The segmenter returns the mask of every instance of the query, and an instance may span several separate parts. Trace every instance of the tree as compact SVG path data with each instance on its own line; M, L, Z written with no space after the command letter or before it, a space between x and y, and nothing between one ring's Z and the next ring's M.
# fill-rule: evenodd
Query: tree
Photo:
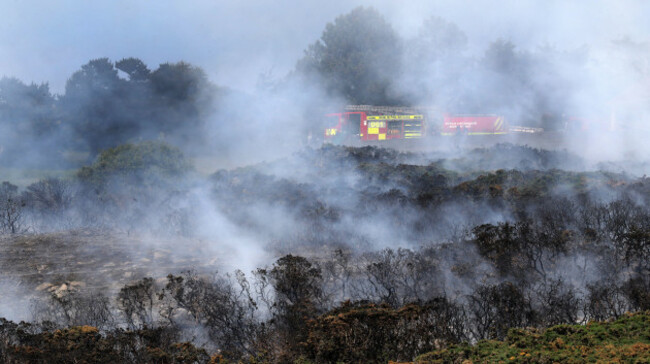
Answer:
M53 292L49 297L49 301L35 301L32 308L34 316L41 321L49 321L65 327L72 326L89 325L103 329L111 329L115 327L113 318L112 309L108 298L101 293L89 292L82 292L70 289Z
M483 60L486 68L500 74L507 75L509 74L518 77L525 71L524 54L516 51L516 47L512 42L502 39L498 39L490 44L490 46L486 49Z
M61 228L67 229L75 227L78 222L76 213L74 206L79 202L77 198L78 190L78 184L71 180L58 178L47 178L34 183L27 187L21 196L25 205L26 217L33 219L33 226L38 232L44 229Z
M194 325L198 322L205 328L210 338L220 351L222 355L228 358L237 359L247 355L255 354L253 344L258 339L259 327L253 315L257 307L250 296L247 283L242 277L238 276L238 288L227 279L222 277L211 278L198 276L195 272L186 272L181 276L168 275L166 285L159 298L163 300L161 313L171 324L179 327L185 324ZM192 322L184 321L182 312L190 316Z
M582 74L585 63L585 48L569 52L562 52L548 45L540 47L536 50L520 50L510 41L499 39L489 44L480 63L481 71L477 80L484 86L477 89L477 94L471 95L473 107L492 110L504 114L509 118L518 118L522 124L556 130L562 126L562 115L571 110L570 101L578 91L578 86L586 84L585 80L579 80L577 75Z
M178 103L194 99L199 96L202 90L208 83L207 76L201 68L193 66L183 61L178 63L162 63L150 76L153 88L156 94L162 96L166 101Z
M533 288L533 303L537 315L536 324L542 327L548 327L561 324L574 324L578 321L580 310L582 303L578 295L573 288L567 285L562 278L540 282Z
M66 83L65 94L61 99L61 104L67 120L75 132L79 142L84 143L83 147L88 148L93 155L100 150L117 145L138 132L139 126L137 122L131 118L125 105L130 95L126 94L126 81L119 78L117 70L109 59L101 58L90 61L73 74Z
M625 296L624 288L623 290L616 281L610 280L604 282L599 282L587 285L587 293L584 304L585 304L584 311L587 320L591 320L602 321L613 318L618 318L630 309L630 305Z
M201 128L207 116L211 112L217 89L208 80L204 70L184 62L162 64L152 73L141 60L134 58L123 59L114 64L107 57L89 61L70 77L66 84L65 93L60 103L68 123L76 135L77 149L87 149L93 157L101 150L119 145L137 138L155 139L161 136L195 140L203 135ZM118 70L123 72L129 77L121 78Z
M23 210L24 204L18 193L18 187L6 181L0 184L0 232L14 234L23 232L24 228L24 221Z
M274 295L271 308L273 315L273 321L278 333L281 346L287 348L290 356L300 351L298 344L306 340L308 332L305 321L318 315L321 311L318 304L322 296L322 279L321 270L304 257L287 255L276 261L271 269L259 269L255 272L259 280L272 286Z
M476 289L473 294L468 297L469 301L469 311L473 317L473 330L474 339L503 339L510 328L523 327L530 325L532 322L532 311L530 307L530 303L524 295L521 289L509 282L505 282L497 285L481 286Z
M61 213L70 207L74 198L74 185L71 181L57 178L46 178L28 186L23 194L26 205L37 211L45 212L53 214Z
M441 293L441 277L436 258L429 250L414 252L408 249L401 248L396 250L388 249L380 251L366 267L366 273L370 287L369 298L396 307L413 302L422 302Z
M142 61L136 58L125 58L115 63L115 67L129 75L129 81L136 82L144 82L150 80L151 71L148 68Z
M29 164L61 163L57 159L60 146L54 143L54 137L61 128L58 122L59 115L55 106L56 100L49 90L48 84L33 84L27 85L15 78L2 77L0 81L0 146L0 162L4 165L18 165L24 167Z
M202 128L207 118L211 113L219 92L217 87L210 83L204 70L199 67L193 66L185 62L161 64L150 76L152 95L152 107L156 130L167 138L179 139L185 143L191 140L194 142L204 136Z
M53 117L55 99L49 90L49 85L45 83L40 85L34 84L27 85L15 78L4 77L0 79L0 124L9 125L20 135L40 136L52 130L55 121Z
M461 92L457 88L463 86L459 81L472 66L468 57L463 54L467 46L467 36L457 25L439 17L433 16L424 21L418 32L417 36L407 41L404 54L404 80L402 84L403 92L425 104L429 105L433 102L451 108L461 101L456 99Z
M155 289L153 278L146 277L133 284L127 285L120 289L117 298L118 306L124 316L127 324L130 329L149 327L154 323L153 316Z
M314 81L322 81L326 89L333 95L342 96L352 103L384 105L400 104L402 101L392 88L394 79L400 74L402 42L389 23L373 8L358 7L348 14L337 17L333 23L328 23L320 39L308 47L303 58L297 63L297 70L302 74L313 77Z

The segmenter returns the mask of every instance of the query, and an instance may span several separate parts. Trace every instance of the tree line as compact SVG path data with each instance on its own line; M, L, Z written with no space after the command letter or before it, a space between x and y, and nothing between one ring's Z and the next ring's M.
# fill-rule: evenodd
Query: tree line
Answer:
M508 40L499 39L487 44L482 54L468 52L468 36L455 24L434 16L423 22L417 35L409 38L400 36L386 19L373 8L360 7L338 17L325 26L320 38L307 47L291 73L278 79L260 82L260 88L269 91L286 91L291 95L302 94L311 89L323 90L330 98L353 104L398 105L434 105L450 113L496 113L508 116L522 124L553 129L561 128L566 114L575 112L575 105L570 104L573 95L590 85L579 76L587 74L589 54L585 48L563 51L547 46L533 50L521 49ZM69 77L62 95L53 94L47 84L26 84L16 78L4 77L0 80L0 129L2 133L0 159L3 165L53 165L62 163L77 166L93 159L100 150L139 140L164 139L177 145L198 144L205 140L205 127L216 110L221 110L227 96L234 96L242 106L254 103L256 96L229 91L230 85L217 86L209 80L203 69L185 62L164 63L152 70L138 58L125 58L118 61L100 58L88 61ZM329 100L308 100L307 113L323 114L322 105L330 105ZM623 58L636 49L633 41L612 43ZM247 113L229 110L227 123L246 123ZM603 115L603 110L593 107L594 115ZM229 142L228 135L221 142Z
M140 59L128 58L113 62L106 58L90 60L71 75L66 83L64 95L55 95L51 93L47 84L25 84L18 79L5 77L0 80L0 127L3 131L1 161L4 166L77 166L92 160L101 151L130 141L163 139L180 144L191 138L200 138L205 119L213 110L215 100L220 90L210 82L202 69L184 62L161 64L156 70L150 70Z

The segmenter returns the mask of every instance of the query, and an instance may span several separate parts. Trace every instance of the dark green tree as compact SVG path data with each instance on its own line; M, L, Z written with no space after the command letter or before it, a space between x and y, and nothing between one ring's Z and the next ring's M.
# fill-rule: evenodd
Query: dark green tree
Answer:
M140 59L134 58L125 58L115 63L115 67L129 75L129 80L132 81L141 82L148 81L150 77L151 72L145 64Z
M434 103L451 107L461 102L458 98L460 92L458 88L463 86L459 81L472 65L470 59L464 53L467 47L468 40L466 35L457 25L439 17L433 16L424 21L417 34L414 38L408 40L405 45L403 93L407 94L410 99L417 100L419 104L430 105Z
M167 135L173 134L174 138L184 140L196 140L201 137L201 133L205 120L212 112L218 91L217 87L210 83L204 70L184 62L161 64L150 76L153 98L153 105L158 132Z
M90 152L90 157L94 157L102 150L137 140L162 138L185 141L201 138L204 133L202 128L208 115L212 113L217 89L209 81L203 70L184 62L162 64L152 73L141 60L134 58L123 59L114 64L108 58L100 58L89 62L71 76L66 85L65 94L61 99L60 106L65 116L65 123L74 131L76 148ZM127 76L120 77L120 70Z
M323 82L327 90L333 95L342 96L352 103L385 105L398 104L403 102L393 89L393 80L397 78L401 71L402 43L390 24L373 8L358 7L347 14L340 16L327 25L320 39L308 47L303 58L297 63L297 68L300 73L313 77L314 80Z
M126 81L119 78L117 70L108 58L94 59L84 65L68 79L61 102L67 121L75 132L78 148L87 148L94 155L101 150L115 146L127 140L129 136L137 134L139 129L138 122L132 118L126 105L128 98L126 91Z
M57 151L56 146L49 140L60 130L54 96L50 93L48 84L33 84L28 85L15 78L3 77L0 81L0 143L2 151L0 155L0 162L4 165L12 165L30 163L46 159L51 162L46 156L55 156ZM38 144L38 148L33 147Z

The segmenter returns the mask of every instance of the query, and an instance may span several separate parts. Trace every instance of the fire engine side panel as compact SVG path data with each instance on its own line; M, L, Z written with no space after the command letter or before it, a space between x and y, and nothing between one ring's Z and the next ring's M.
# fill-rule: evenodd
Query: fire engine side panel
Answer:
M374 120L366 120L367 132L363 140L373 141L382 140L386 140L387 124L385 120Z
M448 115L444 117L444 121L442 133L447 135L462 132L472 135L491 134L506 134L506 129L504 119L502 116L450 116Z
M394 139L401 139L420 138L425 135L425 121L423 115L375 115L369 116L364 112L346 112L342 113L335 113L324 115L330 119L329 127L325 129L325 139L333 141L346 139L352 136L357 137L363 141L378 141Z
M419 138L424 135L424 127L425 123L423 115L372 115L367 117L367 127L368 136L362 140L380 140L400 139Z

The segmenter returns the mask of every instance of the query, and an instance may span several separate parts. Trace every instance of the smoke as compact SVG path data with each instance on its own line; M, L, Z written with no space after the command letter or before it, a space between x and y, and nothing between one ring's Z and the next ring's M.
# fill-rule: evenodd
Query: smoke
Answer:
M54 6L21 2L1 5L7 22L0 22L0 63L4 74L29 82L48 82L55 94L36 104L36 115L4 114L0 131L2 166L41 165L63 158L74 167L89 163L101 149L123 143L161 138L183 151L204 175L192 174L163 188L115 187L116 201L109 211L101 197L66 207L66 221L44 222L35 232L91 227L111 228L135 238L131 247L119 246L133 256L148 252L170 251L170 267L182 269L215 263L217 269L252 271L287 253L318 257L340 247L358 254L399 247L412 249L470 240L472 227L518 220L523 215L534 216L534 207L520 208L507 202L541 187L549 196L574 198L584 192L579 180L593 177L598 188L586 188L590 198L608 203L618 198L602 180L612 176L576 175L581 171L604 169L639 176L649 171L644 133L649 129L650 32L643 16L650 8L642 2L501 2L449 2L337 1L320 4L290 1L228 4L202 1L186 4L147 4L129 1L100 4L77 4L71 1ZM340 111L347 101L324 73L305 73L295 64L312 56L309 48L338 16L348 14L358 5L372 5L394 30L398 44L389 63L378 58L362 67L377 67L367 74L381 76L387 100L435 108L429 123L439 122L442 112L505 115L509 124L544 128L549 132L539 136L513 136L503 139L456 140L439 137L420 141L411 153L373 148L317 147L323 132L322 114ZM463 246L465 254L450 252L440 265L445 293L460 297L471 292L476 276L497 282L492 266L473 249ZM172 67L192 75L193 98L170 96L169 90L188 91L182 87L159 87L170 80L162 76L151 86L136 85L134 75L112 68L115 61L134 55L153 74ZM602 273L590 265L578 273L572 261L587 262L589 254L578 251L559 260L551 277L569 274L571 284L582 289ZM89 86L74 95L74 85L83 85L90 71L76 68L97 57L107 57L103 77L90 78ZM0 304L0 313L14 319L25 318L12 299ZM52 129L36 130L28 121L54 115ZM452 270L474 264L476 275L463 277ZM29 139L29 148L20 147L22 133L47 137ZM3 95L16 94L21 85L3 88ZM57 128L65 117L67 111L75 121ZM101 249L78 249L88 255L104 253ZM165 266L146 271L163 277ZM88 196L74 190L69 198L84 199ZM516 145L529 144L554 151L542 151ZM336 74L342 83L356 74ZM544 171L558 179L546 184ZM32 91L48 89L46 85L32 85ZM567 177L555 169L576 171ZM377 96L374 88L359 94ZM12 128L17 119L26 130ZM7 151L30 150L27 156ZM626 183L633 177L614 176ZM5 288L7 298L18 293ZM0 107L11 104L3 98Z
M29 308L30 299L31 295L29 291L21 286L22 284L19 278L10 278L5 276L0 282L1 293L0 294L0 311L3 317L16 321L26 321L31 319L31 314Z

